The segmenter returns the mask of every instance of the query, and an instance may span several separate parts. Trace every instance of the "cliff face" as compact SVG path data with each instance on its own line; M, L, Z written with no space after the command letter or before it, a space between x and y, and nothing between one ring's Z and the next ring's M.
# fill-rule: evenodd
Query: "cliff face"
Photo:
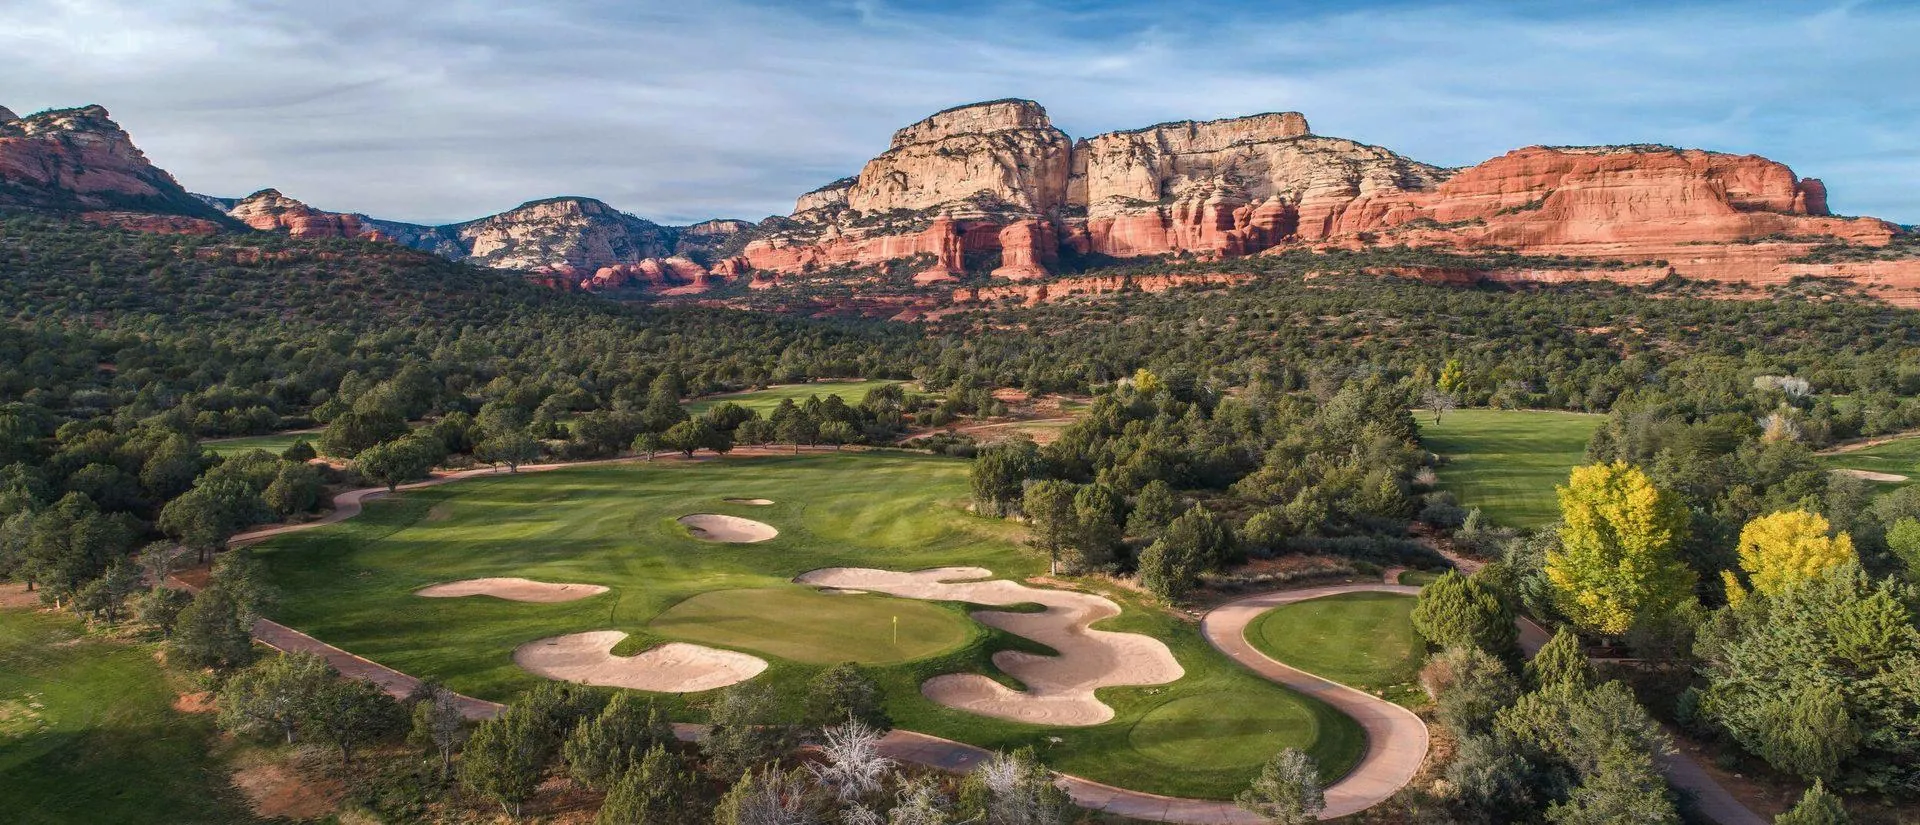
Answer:
M20 118L7 111L0 119L0 207L44 209L68 212L105 211L179 216L220 224L228 223L223 214L188 194L169 174L153 166L103 107L89 106L83 108L46 111Z
M1901 228L1877 219L1832 217L1824 185L1765 158L1654 146L1526 148L1461 171L1434 167L1367 144L1313 134L1303 114L1287 112L1203 122L1185 121L1093 136L1069 145L1038 105L1028 101L997 101L947 110L897 132L890 147L857 175L800 197L793 215L764 223L759 237L717 268L730 272L792 273L930 254L935 262L919 281L951 280L974 253L997 253L1001 263L988 274L1019 281L1045 277L1063 252L1120 257L1174 253L1226 258L1283 248L1406 245L1667 263L1638 269L1725 280L1781 283L1799 274L1843 275L1906 288L1920 287L1920 261L1820 268L1792 262L1824 242L1884 246Z
M601 201L568 197L529 202L509 211L458 226L458 236L469 246L468 260L481 265L508 269L533 270L563 264L589 272L603 266L671 255L672 236L660 226L619 212Z
M299 201L286 197L276 190L266 189L240 200L227 210L229 215L256 230L269 231L283 231L295 238L354 238L368 233L371 228L363 226L358 216L326 212L314 209Z

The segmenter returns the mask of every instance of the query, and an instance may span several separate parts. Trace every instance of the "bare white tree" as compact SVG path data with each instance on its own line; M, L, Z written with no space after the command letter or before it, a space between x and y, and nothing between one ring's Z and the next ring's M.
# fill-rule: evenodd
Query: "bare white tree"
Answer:
M1453 395L1430 386L1424 389L1422 395L1422 406L1432 413L1435 425L1440 423L1444 413L1454 410L1457 406L1457 401Z
M832 789L841 803L848 803L868 798L882 788L898 764L879 753L879 742L883 735L877 730L857 721L851 720L845 724L826 729L824 733L825 742L821 747L822 762L809 764L809 769L818 781Z
M1768 442L1791 441L1801 441L1802 433L1800 426L1789 414L1776 411L1762 418L1760 423L1763 428L1762 440Z
M1070 821L1073 809L1069 795L1055 785L1051 773L1026 751L996 754L974 772L970 780L978 782L988 791L988 825L1058 825Z
M862 805L854 804L844 809L841 815L841 825L887 825L886 821L881 815Z
M1249 789L1236 796L1235 800L1238 805L1274 825L1308 825L1317 821L1320 813L1326 806L1318 769L1313 759L1297 749L1287 748L1268 761Z
M888 825L948 825L950 820L945 810L949 806L948 801L931 779L921 778L911 782L900 791L897 803L890 813Z
M770 766L744 777L722 800L715 821L732 825L815 825L821 821L809 793L810 789L802 771L783 772Z

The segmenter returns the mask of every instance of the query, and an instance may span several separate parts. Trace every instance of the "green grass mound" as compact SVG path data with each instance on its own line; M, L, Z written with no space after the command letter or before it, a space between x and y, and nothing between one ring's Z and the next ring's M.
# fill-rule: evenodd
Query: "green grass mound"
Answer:
M1438 471L1440 487L1453 492L1463 506L1477 507L1496 524L1529 528L1549 523L1559 517L1555 486L1565 484L1570 469L1583 463L1588 440L1601 423L1603 416L1561 412L1471 409L1448 412L1436 426L1430 416L1415 414L1426 448L1449 459Z
M1331 779L1344 775L1365 751L1364 737L1350 735L1345 726L1352 724L1330 707L1292 696L1281 702L1264 693L1225 692L1203 696L1190 696L1167 702L1147 713L1133 726L1129 737L1132 744L1150 758L1176 768L1201 764L1253 770L1274 755L1270 745L1277 739L1330 743L1319 753L1323 775Z
M671 607L650 622L650 630L661 636L715 646L745 650L821 666L850 661L866 664L894 664L937 655L961 647L979 633L979 627L953 606L868 594L834 594L803 587L786 587L714 591L696 595Z
M1412 596L1390 593L1356 592L1311 599L1284 605L1260 617L1247 630L1247 639L1261 652L1277 660L1326 679L1373 692L1402 691L1415 682L1425 654L1425 644L1414 629L1409 615L1416 601Z

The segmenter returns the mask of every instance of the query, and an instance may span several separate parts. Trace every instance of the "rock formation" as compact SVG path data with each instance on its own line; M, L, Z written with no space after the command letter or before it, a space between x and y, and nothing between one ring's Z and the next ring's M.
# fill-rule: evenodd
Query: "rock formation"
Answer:
M229 215L256 230L269 231L282 231L295 238L355 238L371 232L370 228L363 226L358 216L327 212L314 209L299 201L286 197L276 190L266 188L235 203L228 211Z
M12 111L4 106L0 106L0 123L4 123L18 119L18 116Z
M470 262L505 269L532 270L564 264L590 272L602 267L671 255L673 237L659 225L619 212L597 199L563 197L530 202L508 211L459 226L457 235L468 244Z
M66 212L103 211L176 215L228 225L225 215L188 194L169 174L153 166L102 106L89 106L81 108L45 111L22 118L0 118L0 207L44 209Z

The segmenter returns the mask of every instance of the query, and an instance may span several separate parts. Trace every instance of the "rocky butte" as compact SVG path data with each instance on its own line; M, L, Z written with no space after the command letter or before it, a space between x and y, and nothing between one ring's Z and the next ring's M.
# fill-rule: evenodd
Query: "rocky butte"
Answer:
M910 261L921 301L1047 300L1120 288L1099 277L1062 282L1058 275L1106 259L1182 253L1214 259L1288 251L1406 245L1456 251L1558 255L1626 264L1503 270L1400 268L1392 274L1451 282L1596 278L1647 283L1671 276L1773 285L1804 275L1851 279L1885 300L1920 306L1920 257L1909 254L1810 254L1835 243L1860 253L1902 239L1901 249L1917 248L1908 230L1878 219L1833 216L1822 184L1766 158L1660 146L1526 147L1462 170L1432 166L1362 142L1314 134L1304 115L1286 111L1210 121L1183 121L1072 139L1033 101L1008 99L954 107L902 128L859 172L797 197L792 213L755 224L722 219L681 227L655 224L588 197L551 197L468 222L431 226L318 210L269 188L239 200L190 195L145 157L97 105L18 117L0 108L0 207L51 210L147 231L210 232L248 227L304 238L357 238L391 242L479 265L522 271L555 288L698 295L731 280L767 290L821 277L845 278L860 300L881 265Z

